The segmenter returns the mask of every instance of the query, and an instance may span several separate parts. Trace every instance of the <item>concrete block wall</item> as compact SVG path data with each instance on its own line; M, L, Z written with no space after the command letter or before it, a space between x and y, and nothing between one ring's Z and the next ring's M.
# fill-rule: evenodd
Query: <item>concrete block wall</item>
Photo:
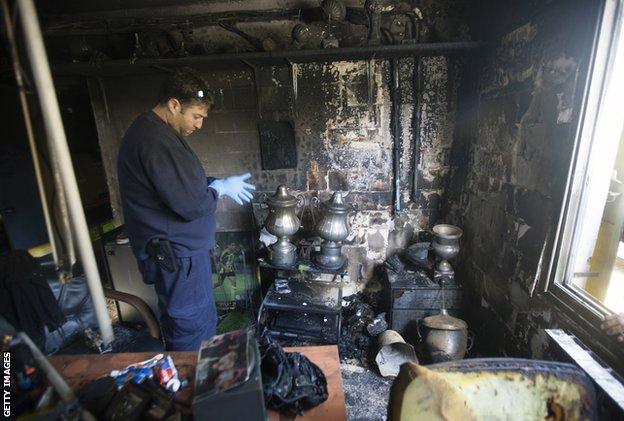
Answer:
M446 218L465 229L457 271L466 284L469 323L477 334L477 353L494 356L504 355L541 358L548 346L544 328L568 323L537 290L537 279L543 275L539 268L548 266L549 253L559 214L571 157L577 118L579 114L582 76L588 61L596 3L581 1L569 2L554 2L536 15L531 15L497 40L496 46L478 60L473 70L475 94L460 106L460 113L465 113L458 122L457 135L451 154L451 177L445 209Z

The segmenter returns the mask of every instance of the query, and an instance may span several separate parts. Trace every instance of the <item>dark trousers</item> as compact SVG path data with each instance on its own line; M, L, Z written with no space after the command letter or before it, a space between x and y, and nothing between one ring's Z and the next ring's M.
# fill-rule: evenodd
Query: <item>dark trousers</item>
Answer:
M213 293L211 277L212 273L209 251L205 251L191 257L177 258L178 264L178 270L172 272L165 269L151 258L141 261L139 265L146 283L153 283L157 294L161 313L160 323L167 351L179 351L198 350L201 342L215 335L216 331L217 316Z

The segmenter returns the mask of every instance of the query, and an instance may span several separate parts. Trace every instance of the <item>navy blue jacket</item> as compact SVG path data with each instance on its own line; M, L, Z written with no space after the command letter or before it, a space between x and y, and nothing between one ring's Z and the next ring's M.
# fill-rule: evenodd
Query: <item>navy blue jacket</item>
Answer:
M218 193L207 185L214 179L207 178L200 161L184 139L153 112L149 111L139 116L126 131L121 144L118 157L118 179L127 233L137 259L142 260L147 258L146 246L149 240L155 237L168 239L172 244L177 257L189 257L201 251L213 248L215 243L215 213L218 197Z

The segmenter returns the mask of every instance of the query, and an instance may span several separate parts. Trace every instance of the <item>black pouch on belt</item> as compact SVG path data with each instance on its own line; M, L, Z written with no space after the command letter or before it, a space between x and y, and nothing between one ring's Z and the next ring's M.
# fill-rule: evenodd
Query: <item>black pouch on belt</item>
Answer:
M164 269L170 272L174 272L178 270L179 266L171 244L168 240L156 238L152 238L147 245L147 253L152 258Z

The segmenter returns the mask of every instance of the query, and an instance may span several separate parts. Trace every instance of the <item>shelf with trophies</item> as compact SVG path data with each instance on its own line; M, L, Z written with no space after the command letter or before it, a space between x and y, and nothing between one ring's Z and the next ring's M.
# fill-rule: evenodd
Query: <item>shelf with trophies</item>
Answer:
M301 221L297 213L305 199L289 193L285 186L279 186L275 194L267 198L265 202L268 208L268 213L263 225L268 233L276 237L277 241L267 247L267 256L258 258L259 273L268 274L265 278L270 279L258 315L258 329L267 331L274 337L289 340L323 343L337 343L340 335L342 292L343 279L348 273L348 260L342 252L342 243L350 233L348 214L356 208L346 203L342 192L335 192L330 200L320 206L323 215L315 226L315 232L322 241L320 244L312 239L300 239L296 245L292 242L300 227Z

